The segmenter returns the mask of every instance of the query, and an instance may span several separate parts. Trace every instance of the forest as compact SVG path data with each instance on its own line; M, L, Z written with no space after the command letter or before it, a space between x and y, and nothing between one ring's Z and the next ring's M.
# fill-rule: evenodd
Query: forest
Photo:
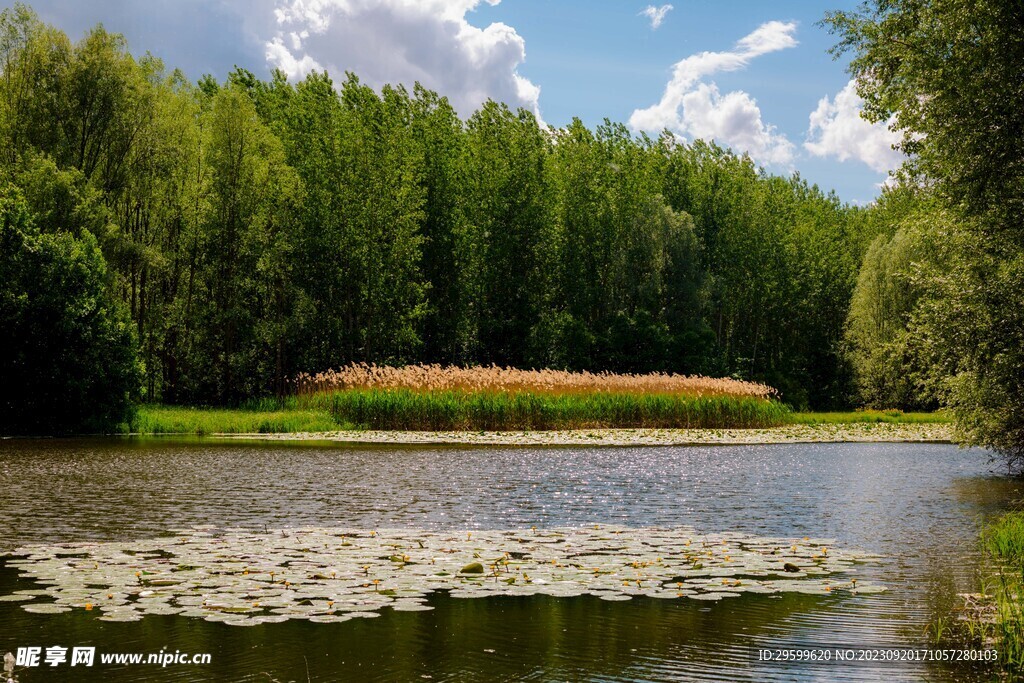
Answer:
M964 442L991 446L1012 458L1024 457L1024 312L1024 247L1019 216L1024 198L1024 120L1022 11L1012 3L987 4L968 18L953 3L876 2L860 13L833 13L825 20L838 37L837 55L851 54L867 116L882 122L894 115L908 162L872 206L852 206L800 177L771 175L747 158L707 142L635 135L621 123L543 128L532 113L489 101L463 120L443 95L418 86L371 89L354 74L313 73L295 84L276 71L266 80L236 66L224 83L206 75L195 81L148 54L133 57L124 39L97 26L76 42L20 4L0 15L0 316L6 350L0 357L0 433L96 432L122 420L138 402L227 406L290 393L293 378L353 363L470 365L641 373L656 371L764 382L793 408L950 408Z

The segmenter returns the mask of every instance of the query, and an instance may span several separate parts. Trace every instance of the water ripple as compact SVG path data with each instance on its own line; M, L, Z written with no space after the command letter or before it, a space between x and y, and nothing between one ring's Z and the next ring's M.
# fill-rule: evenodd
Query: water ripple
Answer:
M232 627L173 618L147 618L153 629L127 624L96 625L85 614L28 615L9 603L0 603L0 649L14 630L73 641L86 633L98 643L119 643L122 650L172 647L213 650L215 663L208 671L120 672L117 680L302 680L333 680L589 680L593 681L764 680L971 680L975 673L924 666L778 666L756 661L755 648L797 642L842 645L922 645L924 627L963 591L972 589L978 520L1020 497L1017 484L989 475L984 454L941 445L840 444L710 447L575 449L339 447L161 441L0 441L0 550L28 543L142 538L197 524L270 528L302 525L455 529L567 526L598 522L643 526L691 526L710 532L733 530L762 536L835 537L843 546L886 555L880 564L862 567L863 577L888 585L888 594L843 598L742 596L711 605L644 599L612 604L593 599L528 598L464 601L436 595L434 612L391 614L359 624L322 625L289 623L236 631ZM7 570L0 572L0 588L27 587Z

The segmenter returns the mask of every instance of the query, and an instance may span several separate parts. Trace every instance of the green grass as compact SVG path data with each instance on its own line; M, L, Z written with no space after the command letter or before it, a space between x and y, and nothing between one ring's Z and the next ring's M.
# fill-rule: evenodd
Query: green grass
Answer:
M969 616L966 623L969 639L976 643L991 644L998 650L1001 664L1008 671L1018 674L1024 671L1024 512L1010 512L983 528L981 536L983 546L990 562L981 592L990 598L984 605L984 610Z
M179 434L202 435L218 433L286 433L336 431L350 426L337 423L327 411L284 406L273 409L262 407L242 409L219 409L176 407L146 405L140 407L128 429L130 433L145 434Z
M880 411L872 410L860 410L848 412L802 412L794 413L789 416L789 422L796 424L833 424L878 423L913 424L946 423L951 422L951 418L943 412L934 412L930 413L920 412L905 413L897 410Z
M140 434L287 433L335 431L358 428L391 430L468 431L534 430L600 428L763 428L794 424L907 423L941 423L949 421L942 413L910 413L870 411L820 413L791 413L779 403L756 398L716 397L695 397L617 393L547 395L528 393L508 394L492 392L416 392L409 390L353 390L305 396L253 401L238 409L200 408L141 405L127 431Z
M1012 512L1005 515L987 527L983 534L984 545L988 550L1003 561L1012 563L1018 566L1024 567L1024 513L1018 512Z
M339 421L373 429L444 431L470 430L474 431L535 430L598 428L746 428L779 426L786 422L788 411L780 403L759 398L722 396L700 397L657 394L608 393L577 393L559 394L450 391L420 392L405 389L340 391L303 397L302 401L307 405L327 410Z

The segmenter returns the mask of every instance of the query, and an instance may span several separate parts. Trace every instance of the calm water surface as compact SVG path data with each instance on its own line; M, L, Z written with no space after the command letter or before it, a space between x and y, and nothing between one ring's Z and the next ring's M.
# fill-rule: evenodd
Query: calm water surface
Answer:
M105 623L80 610L58 615L30 615L14 603L0 603L0 653L28 645L96 646L99 651L151 653L162 649L213 653L209 666L29 669L19 672L19 681L540 681L989 680L991 671L935 665L778 665L758 662L755 650L781 645L866 646L925 645L924 628L956 603L956 593L977 590L973 572L979 522L1019 499L1018 483L991 475L985 454L944 445L862 444L593 449L399 448L161 441L161 440L0 441L0 553L30 542L142 539L197 524L277 528L303 525L453 529L537 527L613 523L636 526L689 525L711 532L734 530L758 535L834 537L841 546L884 554L883 562L860 568L860 575L887 585L889 593L863 596L746 595L719 603L641 598L615 604L588 597L563 599L545 597L460 600L436 594L429 612L397 613L385 610L380 618L333 624L291 622L244 628L177 617L148 617L137 623ZM36 586L5 567L0 570L0 594Z

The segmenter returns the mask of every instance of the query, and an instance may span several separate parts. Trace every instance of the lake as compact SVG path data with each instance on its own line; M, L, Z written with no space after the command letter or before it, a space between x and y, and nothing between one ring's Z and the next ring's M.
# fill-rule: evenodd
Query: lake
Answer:
M600 523L642 527L687 525L709 533L735 531L762 536L835 538L839 546L881 554L883 560L858 567L858 577L885 585L888 592L869 595L745 595L715 603L639 597L623 602L541 596L456 599L439 592L430 599L431 611L397 613L385 608L380 617L330 625L296 621L243 628L178 616L148 616L136 623L106 623L83 609L57 615L29 614L18 603L0 602L0 654L26 646L91 646L115 652L210 652L210 665L19 668L18 683L47 680L103 681L554 681L975 680L990 678L989 669L936 663L782 664L758 661L757 650L783 646L864 647L927 646L926 628L958 604L957 593L977 591L978 524L1020 497L1019 483L991 473L986 453L937 444L802 444L796 445L627 448L530 448L378 447L159 439L0 440L0 553L30 543L147 539L193 525L274 529L307 526L457 530L543 528ZM0 595L39 587L7 566L0 570Z

